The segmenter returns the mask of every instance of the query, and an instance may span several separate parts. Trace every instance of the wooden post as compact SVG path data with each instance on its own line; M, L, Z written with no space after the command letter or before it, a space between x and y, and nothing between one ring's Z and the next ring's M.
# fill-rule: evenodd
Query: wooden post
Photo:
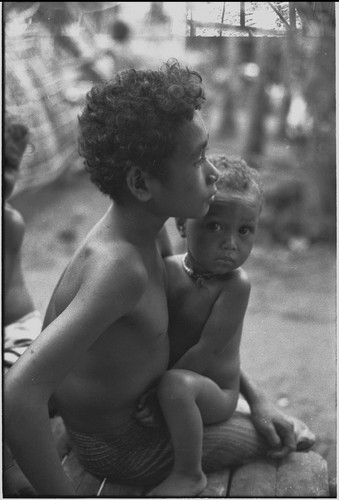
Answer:
M245 28L245 2L240 2L240 24L241 28Z
M289 2L289 13L290 29L292 30L296 30L296 15L294 2Z

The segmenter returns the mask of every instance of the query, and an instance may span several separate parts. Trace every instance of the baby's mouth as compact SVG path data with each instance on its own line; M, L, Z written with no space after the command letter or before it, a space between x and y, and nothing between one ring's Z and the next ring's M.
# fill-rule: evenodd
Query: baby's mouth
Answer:
M219 258L218 257L217 261L223 263L234 263L235 257L233 256L224 256Z

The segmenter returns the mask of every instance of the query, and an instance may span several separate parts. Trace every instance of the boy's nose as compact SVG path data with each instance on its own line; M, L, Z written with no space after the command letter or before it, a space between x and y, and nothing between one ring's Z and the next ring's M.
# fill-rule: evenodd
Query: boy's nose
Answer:
M219 177L219 173L218 171L211 162L207 159L206 160L206 165L208 170L207 175L207 183L210 184L216 183Z

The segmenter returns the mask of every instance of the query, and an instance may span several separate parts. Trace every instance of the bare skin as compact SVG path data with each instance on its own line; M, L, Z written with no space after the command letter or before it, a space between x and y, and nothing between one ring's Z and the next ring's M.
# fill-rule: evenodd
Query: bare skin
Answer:
M211 424L228 420L236 409L240 385L240 357L239 353L243 322L250 294L250 283L244 270L240 267L248 257L252 248L259 214L259 196L243 194L243 199L234 199L231 194L221 202L219 191L206 216L194 221L178 221L179 230L183 237L187 236L188 260L193 271L203 273L214 273L212 277L196 279L183 270L183 255L170 256L165 260L169 281L169 335L172 343L171 356L171 369L161 379L158 388L159 402L170 430L175 454L174 468L170 475L150 492L149 496L191 496L200 492L191 477L200 477L203 486L203 473L201 467L203 424ZM178 474L182 479L178 483Z
M6 375L4 390L6 436L20 467L39 495L62 497L77 496L73 486L65 475L55 448L49 420L48 404L52 396L66 422L76 430L87 432L107 432L134 417L136 407L141 395L158 380L167 367L169 347L165 332L168 328L168 313L164 269L156 240L159 232L168 217L201 217L207 212L215 187L216 172L204 155L209 136L197 112L193 121L186 124L179 132L180 141L168 163L170 177L163 182L133 167L127 174L126 181L130 192L123 205L113 204L78 249L58 283L49 305L42 333Z
M4 268L4 283L5 287L4 300L4 326L13 323L35 309L33 302L26 285L23 274L22 267L22 259L21 254L25 231L25 222L21 214L11 205L9 201L14 189L19 173L21 159L26 147L26 142L16 144L18 155L15 162L6 149L5 152L4 179L4 195L5 199L4 212L4 259L6 264Z
M278 459L296 448L292 424L278 411L273 410L264 396L255 391L245 376L240 374L240 357L239 353L243 322L250 293L250 283L246 273L241 267L251 252L259 213L260 199L256 191L240 196L223 196L217 193L207 215L196 220L187 221L178 219L177 226L181 235L187 238L188 259L193 272L214 274L208 278L193 278L184 271L183 260L184 255L174 255L165 259L169 285L168 297L169 307L169 334L171 347L170 368L161 378L157 388L157 394L160 406L170 431L174 450L174 465L170 474L146 495L150 497L192 497L200 493L206 485L206 478L201 466L203 425L227 421L232 416L237 404L240 388L251 406L254 421L272 445ZM140 413L146 419L153 416L147 410L147 403ZM296 437L302 438L301 429L295 426Z
M181 131L179 145L169 161L169 179L163 183L144 172L140 189L140 170L131 168L125 179L131 192L123 205L113 204L93 229L73 257L58 284L48 307L43 332L12 368L5 379L6 431L12 449L21 468L38 493L44 495L69 496L76 495L73 487L64 473L53 442L48 416L48 401L52 397L66 423L75 430L87 432L107 432L128 421L134 413L139 398L166 370L169 357L169 346L167 334L168 316L164 268L156 240L159 231L168 217L183 214L192 217L205 214L215 190L216 170L205 158L204 152L208 139L205 127L197 112L193 121L185 123Z
M146 497L157 498L162 498L182 497L183 494L187 497L193 497L202 492L207 485L207 478L201 469L194 475L190 470L189 472L183 471L181 474L180 471L174 471L157 487L156 487L146 494Z
M25 233L25 222L20 212L13 207L10 200L20 173L21 162L28 143L29 131L27 127L18 121L10 114L5 115L4 138L3 177L4 197L5 201L3 214L4 230L4 287L3 292L4 306L3 310L4 342L3 373L6 374L10 366L14 363L31 340L33 336L38 334L40 324L34 302L25 283L22 262L22 250ZM7 444L3 442L3 467L4 473L3 477L5 488L18 490L31 494L32 490L26 479L17 468ZM22 328L26 316L33 312L37 320L34 328Z
M31 297L27 289L23 274L22 267L21 252L25 229L25 224L23 218L19 212L6 202L4 209L4 257L6 264L4 270L4 281L5 289L4 298L5 302L4 307L4 326L13 323L28 313L34 310L34 305Z
M51 304L46 320L50 322L61 314L77 293L84 265L94 293L98 272L100 283L107 280L107 291L102 286L97 300L101 301L116 289L121 290L125 287L126 276L135 282L135 291L128 290L128 295L119 306L123 310L126 306L127 312L107 327L100 335L83 358L62 381L54 393L55 402L63 418L76 430L90 432L105 432L125 421L133 410L137 396L148 388L153 382L166 368L168 359L167 312L162 261L158 254L154 241L149 245L140 246L137 253L133 245L116 236L114 242L108 243L111 239L110 233L114 231L116 226L111 208L104 218L96 227L84 245L75 256L68 268ZM110 300L120 302L116 291ZM111 280L112 274L115 278L115 287L111 288ZM138 336L136 336L133 326L138 324ZM128 311L133 303L133 311ZM100 365L95 361L100 359Z

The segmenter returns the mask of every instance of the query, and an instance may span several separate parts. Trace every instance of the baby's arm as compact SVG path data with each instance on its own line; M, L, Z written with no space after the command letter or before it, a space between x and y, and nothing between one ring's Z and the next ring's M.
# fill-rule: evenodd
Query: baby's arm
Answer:
M235 335L241 335L242 326L248 303L250 291L250 283L245 272L239 269L234 274L230 280L226 282L224 287L216 301L209 317L204 327L198 343L191 348L174 364L173 368L181 368L204 374L207 368L213 365L214 358L219 355Z
M31 345L7 373L5 381L5 423L6 439L20 467L40 496L67 497L75 495L74 489L63 471L54 443L49 421L48 408L48 401L59 384L105 329L123 315L132 309L139 300L144 288L144 277L137 278L135 269L131 270L129 262L124 265L120 262L108 265L101 257L100 263L84 275L78 291L69 305L42 333Z

